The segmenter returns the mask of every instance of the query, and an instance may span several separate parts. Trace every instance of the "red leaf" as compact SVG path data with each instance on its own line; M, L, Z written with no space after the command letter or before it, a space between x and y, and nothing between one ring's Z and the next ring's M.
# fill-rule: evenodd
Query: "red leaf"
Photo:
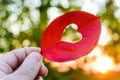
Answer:
M99 38L101 30L101 26L99 17L97 17L89 13L81 11L71 11L73 12L69 12L57 18L52 22L50 23L44 32L41 40L41 46L42 52L41 52L43 56L49 60L59 62L63 62L77 59L88 54L95 46ZM79 31L82 35L82 40L78 42L74 43L72 43L61 41L62 34L64 30L67 25L72 24L72 23L76 24L78 27L78 33Z

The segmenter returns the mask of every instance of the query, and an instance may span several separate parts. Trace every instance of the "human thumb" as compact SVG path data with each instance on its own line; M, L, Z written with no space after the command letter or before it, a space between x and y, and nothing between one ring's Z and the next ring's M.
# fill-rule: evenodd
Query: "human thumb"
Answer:
M34 80L37 75L39 72L39 71L42 66L42 55L41 57L40 53L36 52L32 52L24 61L20 67L11 75L13 75L17 77L17 80Z

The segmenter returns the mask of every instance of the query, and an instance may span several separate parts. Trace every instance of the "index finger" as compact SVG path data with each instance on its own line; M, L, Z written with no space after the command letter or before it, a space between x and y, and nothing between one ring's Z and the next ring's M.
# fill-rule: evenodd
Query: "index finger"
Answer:
M21 64L28 55L33 52L40 52L40 48L36 47L27 47L25 48L17 49L9 52L1 57L0 60L0 71L1 71L8 74L13 72L13 71L17 66Z

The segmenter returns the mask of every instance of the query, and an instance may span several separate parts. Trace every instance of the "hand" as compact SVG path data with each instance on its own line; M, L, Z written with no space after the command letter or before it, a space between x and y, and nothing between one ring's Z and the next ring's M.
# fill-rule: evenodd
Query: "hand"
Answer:
M15 50L9 52L4 55L0 56L0 80L42 80L41 76L42 77L45 77L46 76L48 71L46 67L45 66L42 61L42 57L39 52L40 52L40 48L32 47L26 47L28 48L23 48Z

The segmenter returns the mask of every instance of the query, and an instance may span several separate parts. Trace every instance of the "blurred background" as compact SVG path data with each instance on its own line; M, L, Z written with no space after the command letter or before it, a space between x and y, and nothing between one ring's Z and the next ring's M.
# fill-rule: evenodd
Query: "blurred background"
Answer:
M40 47L40 42L41 36L43 32L49 23L57 17L67 12L76 10L89 12L100 17L102 26L101 25L102 29L101 33L100 38L97 45L96 46L88 55L76 60L68 62L60 63L52 62L45 59L44 60L45 65L49 68L49 72L48 76L43 79L46 80L120 80L120 0L0 0L0 53L1 55L9 51L14 49L19 48L30 46L35 46ZM82 35L77 33L76 30L77 30L77 26L75 24L71 24L66 28L64 32L61 40L67 41L70 42L75 42L80 40Z

